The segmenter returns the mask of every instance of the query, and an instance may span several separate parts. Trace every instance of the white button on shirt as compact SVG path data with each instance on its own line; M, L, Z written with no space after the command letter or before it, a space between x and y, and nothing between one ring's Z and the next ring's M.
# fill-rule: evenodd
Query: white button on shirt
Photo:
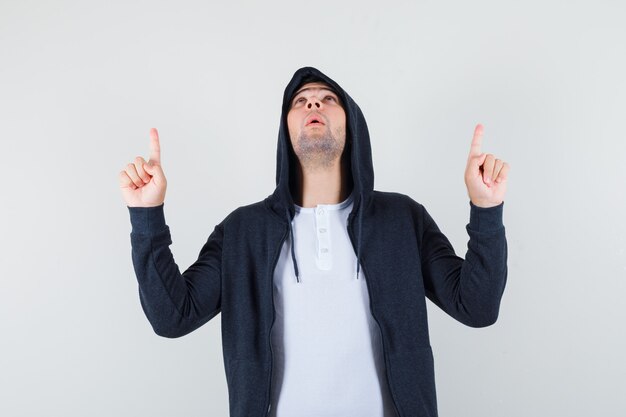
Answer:
M339 204L322 204L308 208L297 206L292 224L300 282L297 282L291 260L291 237L285 240L274 274L274 294L275 320L271 335L273 358L270 417L395 417L388 390L379 330L369 311L369 299L365 276L361 268L356 280L356 256L346 229L348 216L353 208L351 195Z

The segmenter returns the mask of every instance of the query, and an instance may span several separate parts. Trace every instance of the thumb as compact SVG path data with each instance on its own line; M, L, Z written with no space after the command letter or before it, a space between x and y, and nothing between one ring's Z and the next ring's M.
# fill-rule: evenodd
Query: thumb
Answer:
M150 163L144 163L143 167L148 174L156 178L156 182L163 182L159 180L162 180L164 177L164 175L160 165L159 164L155 164L152 162L148 162Z

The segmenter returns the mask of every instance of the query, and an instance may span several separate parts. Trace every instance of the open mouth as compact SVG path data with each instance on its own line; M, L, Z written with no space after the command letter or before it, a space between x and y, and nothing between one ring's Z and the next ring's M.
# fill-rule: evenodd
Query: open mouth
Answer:
M307 122L305 125L306 126L313 125L317 125L319 126L324 125L320 117L316 116L312 116Z

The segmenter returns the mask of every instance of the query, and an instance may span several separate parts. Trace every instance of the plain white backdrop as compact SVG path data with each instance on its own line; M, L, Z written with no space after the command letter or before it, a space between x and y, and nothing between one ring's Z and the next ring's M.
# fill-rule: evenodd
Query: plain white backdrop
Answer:
M626 276L626 144L623 125L626 114L626 5L620 1L453 1L341 2L65 1L60 2L0 0L0 246L0 416L228 416L228 402L220 335L221 314L185 338L167 339L154 334L140 306L131 257L129 213L119 191L118 173L138 155L149 157L149 127L159 128L164 172L168 180L165 210L173 241L171 248L182 272L194 261L212 228L236 207L264 199L275 187L276 144L283 90L296 68L315 66L342 85L362 108L371 132L376 189L401 192L424 204L461 256L465 256L470 206L462 176L475 124L485 125L483 149L511 163L504 215L509 248L509 276L497 324L483 329L465 328L428 301L440 417L626 416L625 306Z

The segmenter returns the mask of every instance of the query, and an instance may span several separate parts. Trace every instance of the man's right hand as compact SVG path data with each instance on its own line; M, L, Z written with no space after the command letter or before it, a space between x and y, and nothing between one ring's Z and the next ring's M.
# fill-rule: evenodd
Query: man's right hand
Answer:
M137 156L133 163L129 163L124 170L119 172L120 188L124 199L128 207L152 207L161 205L164 202L167 184L161 165L160 154L160 146L157 128L150 128L150 158L147 163L142 156Z

